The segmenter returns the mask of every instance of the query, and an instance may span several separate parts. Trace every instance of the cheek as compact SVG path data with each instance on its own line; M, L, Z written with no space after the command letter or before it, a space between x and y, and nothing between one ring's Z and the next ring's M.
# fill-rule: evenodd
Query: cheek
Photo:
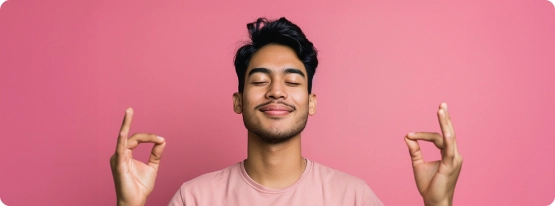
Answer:
M246 92L245 90L243 97L243 105L244 107L249 108L256 106L256 105L261 103L261 97L263 101L264 96L256 93L257 92Z
M303 107L304 108L308 107L309 102L308 95L306 94L298 94L294 95L291 95L290 97L299 107Z

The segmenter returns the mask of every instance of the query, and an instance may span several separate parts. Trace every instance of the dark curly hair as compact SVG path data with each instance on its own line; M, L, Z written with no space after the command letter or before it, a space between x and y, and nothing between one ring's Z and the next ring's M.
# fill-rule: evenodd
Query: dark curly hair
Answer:
M235 68L238 79L238 92L243 92L245 81L245 75L250 60L254 53L264 46L270 44L277 44L287 46L294 50L297 56L304 65L308 76L308 93L311 94L312 80L318 64L317 51L313 45L313 43L308 40L305 35L299 27L290 21L283 17L273 21L269 21L265 18L258 18L257 21L247 24L248 29L251 41L239 48L235 56L234 63Z

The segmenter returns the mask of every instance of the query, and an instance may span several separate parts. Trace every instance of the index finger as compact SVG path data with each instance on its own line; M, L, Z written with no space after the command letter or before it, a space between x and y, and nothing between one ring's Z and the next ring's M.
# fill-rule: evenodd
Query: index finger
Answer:
M127 108L125 114L119 134L116 149L116 153L123 153L124 150L125 152L127 139L132 119L133 113L133 109L131 108Z

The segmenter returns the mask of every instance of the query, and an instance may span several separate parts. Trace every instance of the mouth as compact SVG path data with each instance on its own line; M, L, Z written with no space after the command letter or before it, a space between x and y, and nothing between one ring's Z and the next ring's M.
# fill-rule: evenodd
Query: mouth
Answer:
M287 105L284 103L278 103L280 104L272 103L271 102L263 105L261 105L259 106L258 110L269 116L283 116L287 115L295 110L294 107Z

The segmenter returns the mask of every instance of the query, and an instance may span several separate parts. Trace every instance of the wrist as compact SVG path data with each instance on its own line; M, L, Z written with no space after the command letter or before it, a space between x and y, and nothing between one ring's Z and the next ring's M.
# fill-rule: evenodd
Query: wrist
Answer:
M424 200L424 205L427 206L452 206L452 201L448 199L441 201L428 201Z
M145 204L144 202L140 203L134 202L136 203L131 203L119 200L117 202L117 206L144 206Z

